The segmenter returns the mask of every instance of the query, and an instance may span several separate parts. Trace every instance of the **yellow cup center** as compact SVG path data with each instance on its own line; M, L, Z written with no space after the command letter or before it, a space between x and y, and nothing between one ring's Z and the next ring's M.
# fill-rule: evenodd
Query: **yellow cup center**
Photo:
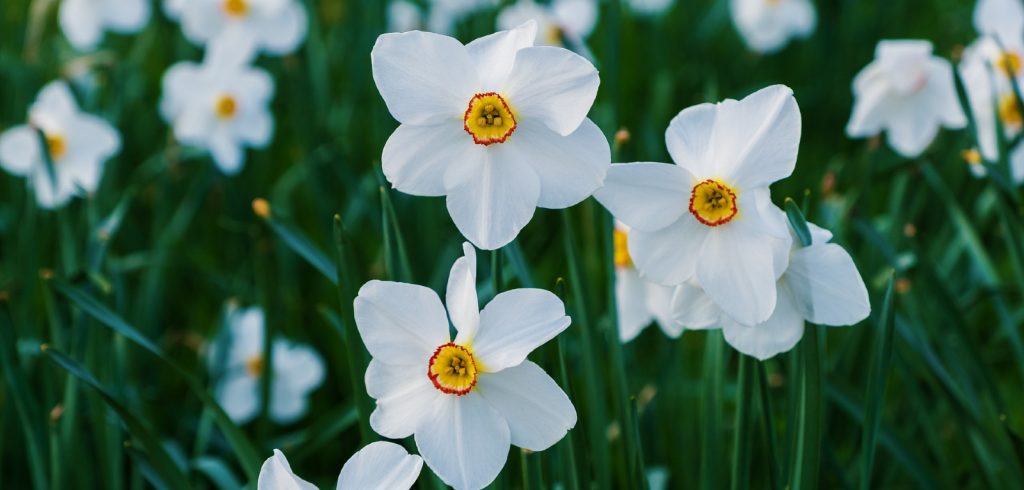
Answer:
M231 17L243 17L249 12L249 5L247 0L224 0L223 5L223 9L226 14Z
M44 134L48 152L52 160L55 161L62 159L67 153L67 143L63 135L57 134Z
M1013 52L1003 52L996 60L995 65L1007 75L1011 77L1015 77L1019 73L1022 66L1021 56Z
M470 134L476 144L487 145L498 143L504 143L517 127L516 119L512 109L505 99L499 94L492 92L475 94L470 101L464 116L464 130Z
M737 215L738 211L736 193L731 187L718 180L708 179L698 183L693 187L689 204L689 210L697 220L708 226L718 226L729 222Z
M246 360L245 367L247 373L251 376L256 377L260 377L263 373L265 369L265 362L262 356L254 356Z
M222 119L230 119L234 117L237 111L238 107L236 99L229 95L225 94L219 96L216 100L214 106L214 110L217 116Z
M626 231L616 228L613 232L614 265L618 268L632 267L633 263L629 254L627 244L628 240L628 236Z
M477 382L478 368L472 352L468 347L459 345L449 342L438 347L428 362L427 374L435 387L441 392L460 396L468 394L473 388Z
M1015 95L1011 93L1007 93L1000 98L998 108L999 116L1005 125L1013 127L1020 127L1022 123L1022 117L1017 99Z

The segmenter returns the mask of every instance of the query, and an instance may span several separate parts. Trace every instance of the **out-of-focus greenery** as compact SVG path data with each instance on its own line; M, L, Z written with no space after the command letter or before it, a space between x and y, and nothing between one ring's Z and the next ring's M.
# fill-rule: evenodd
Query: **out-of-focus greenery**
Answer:
M53 0L7 0L0 4L0 130L22 123L36 91L55 77L71 77L82 108L108 119L123 135L123 150L107 164L99 191L54 213L38 209L20 177L0 173L0 477L3 488L231 488L250 480L274 447L283 449L297 473L324 488L332 487L343 462L364 443L359 428L366 397L352 388L366 359L340 305L365 281L376 277L420 283L441 291L462 239L446 212L443 199L410 197L389 189L380 172L380 152L395 123L373 85L368 53L385 25L384 1L304 0L311 13L310 36L296 55L258 60L276 79L274 141L267 150L249 152L245 170L235 178L220 175L207 157L176 145L157 111L162 73L174 62L202 58L158 8L146 30L134 36L108 35L100 51L84 56L71 51L56 25ZM790 196L852 254L872 294L872 317L852 328L809 328L799 347L764 363L739 357L716 331L690 332L672 341L652 327L630 344L618 346L612 312L608 215L592 199L567 211L540 210L512 246L481 259L482 301L493 295L491 263L502 265L502 289L532 284L564 295L574 325L531 356L565 387L581 416L570 436L545 453L525 454L514 448L494 488L639 487L646 469L665 468L673 488L1024 488L1024 217L1020 190L970 176L959 152L975 145L972 131L943 132L921 159L903 160L878 141L850 141L842 132L851 108L850 82L882 38L928 38L949 59L974 38L971 1L819 0L817 32L773 56L747 51L730 23L727 1L681 1L664 16L638 19L613 1L602 2L598 27L588 41L603 79L591 116L610 137L627 127L632 138L615 148L615 161L669 161L663 135L670 118L690 104L744 96L774 82L792 86L803 113L803 133L796 173L773 188L777 205ZM327 361L328 375L301 421L283 428L262 417L238 431L214 416L199 348L220 329L226 300L264 307L271 332L314 344ZM329 276L336 264L335 213L346 230L341 291L297 251L320 258ZM495 12L482 12L459 24L458 37L465 42L493 31ZM273 218L264 222L250 208L253 198L269 199ZM440 485L425 466L420 487Z

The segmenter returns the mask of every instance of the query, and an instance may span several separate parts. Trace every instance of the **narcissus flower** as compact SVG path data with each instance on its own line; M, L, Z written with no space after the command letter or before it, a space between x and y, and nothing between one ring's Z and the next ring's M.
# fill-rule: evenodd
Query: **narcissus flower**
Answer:
M191 43L208 47L215 42L227 42L240 48L246 46L271 55L280 55L292 53L304 40L308 27L307 13L300 0L164 0L164 10L170 17L180 20L184 35Z
M60 5L59 22L61 28L71 45L77 50L86 51L94 49L101 41L105 30L121 33L134 33L143 28L150 18L150 6L148 0L63 0Z
M858 73L853 82L854 108L845 132L851 137L870 137L886 130L889 144L896 152L907 158L913 158L921 154L936 136L940 127L961 128L966 125L966 117L959 103L955 88L952 68L949 62L932 54L931 42L920 40L883 40L878 43L874 60Z
M793 173L801 131L800 113L790 88L778 84L761 90L739 101L729 99L717 104L706 103L685 109L673 119L666 133L667 147L677 165L654 163L612 164L605 186L594 195L618 219L631 227L628 248L642 278L667 285L679 285L694 278L714 302L739 321L754 324L766 320L775 308L775 281L786 268L785 257L773 250L788 249L791 238L783 218L771 202L768 185Z
M539 4L532 0L520 0L504 8L497 17L497 28L502 29L512 29L530 20L536 21L538 26L538 43L550 46L564 46L581 53L587 53L585 42L596 25L598 9L596 0L555 0L549 4Z
M163 76L163 93L160 106L161 115L173 126L175 137L183 143L209 150L215 162L222 172L231 175L238 173L243 168L245 161L243 146L262 148L270 142L274 128L274 120L267 106L274 91L274 81L264 70L249 66L251 51L239 50L225 44L218 44L209 49L202 64L187 61L177 63L169 68Z
M666 334L674 338L680 336L683 326L672 321L670 311L673 288L643 279L635 267L629 254L627 242L629 229L625 224L616 223L613 239L614 254L616 305L618 317L618 325L620 341L627 342L633 339L654 320Z
M121 142L119 133L101 118L81 112L67 84L62 81L54 81L44 87L28 110L28 124L14 127L0 134L0 167L13 174L27 177L40 207L55 208L64 205L71 197L96 191L101 179L104 162L120 152ZM52 163L52 168L47 162L48 158Z
M362 287L354 303L357 328L372 358L365 375L367 390L377 405L369 420L374 431L385 437L399 439L414 435L417 448L428 466L449 485L457 489L480 489L493 481L505 463L510 444L538 452L558 442L577 421L576 409L561 388L537 365L525 358L530 352L562 332L570 323L561 301L554 294L540 289L516 289L499 293L480 311L477 298L475 250L466 242L463 256L455 262L450 273L446 295L447 313L436 292L419 285L373 280ZM458 331L454 341L449 335L448 318Z
M423 461L419 456L410 454L399 445L391 442L378 441L370 444L357 451L344 465L339 475L336 490L406 490L414 484L421 470ZM266 460L261 468L257 483L257 490L316 490L315 486L294 474L286 457L281 451L274 449L274 455Z
M792 38L807 38L814 30L816 25L816 12L810 0L730 0L730 10L734 24L746 43L752 50L762 53L773 53L785 47Z
M380 35L371 53L374 80L390 112L401 124L388 140L382 154L383 171L389 182L401 192L423 196L447 196L447 207L459 231L480 248L496 249L512 241L532 217L536 207L562 209L582 201L603 183L610 160L610 148L599 128L586 117L595 97L599 82L597 71L589 61L563 48L533 47L537 24L530 22L515 29L480 38L465 46L450 37L418 31Z
M306 412L308 395L322 383L324 376L324 366L322 360L315 350L310 347L283 339L272 340L269 363L264 351L265 325L263 310L255 308L229 310L227 322L227 336L212 344L207 354L208 365L215 381L214 395L225 411L236 423L243 424L255 417L261 408L261 378L269 372L271 376L269 416L278 423L289 423L298 419Z
M787 271L777 281L777 305L772 314L766 321L750 326L735 321L716 307L698 286L686 285L676 290L672 308L674 319L689 328L722 328L726 341L740 352L762 360L792 349L802 338L805 320L819 325L840 326L853 325L866 318L871 313L867 290L850 255L839 245L828 243L832 236L830 232L809 223L813 243L805 248L794 238Z

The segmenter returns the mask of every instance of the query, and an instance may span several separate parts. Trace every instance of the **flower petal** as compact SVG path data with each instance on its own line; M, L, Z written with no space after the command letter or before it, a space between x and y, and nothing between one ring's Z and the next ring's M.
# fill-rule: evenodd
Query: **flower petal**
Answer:
M79 110L77 103L68 84L62 80L57 80L49 83L41 89L30 109L30 120L36 119L35 114L40 113L44 114L50 118L61 120L71 119L78 114Z
M475 391L463 396L448 395L442 398L439 407L431 413L432 419L423 425L415 434L416 445L425 462L444 482L458 490L473 490L485 487L495 479L506 462L511 439L509 426L500 414Z
M672 317L675 323L682 325L687 329L711 329L720 327L722 314L721 310L699 286L689 281L676 286L671 302Z
M81 113L76 116L68 129L69 144L73 153L86 159L103 161L111 157L121 150L121 138L119 133L106 121L90 114Z
M713 234L708 227L698 222L692 215L686 214L669 226L653 232L649 232L634 228L628 236L628 248L632 258L643 279L665 285L677 285L693 277L696 271L699 253L707 236Z
M42 147L39 133L28 125L20 125L12 128L0 134L0 165L7 171L15 175L26 175L37 165L43 162Z
M524 161L529 164L540 179L540 194L538 206L551 209L562 209L579 203L595 192L604 182L610 163L610 148L601 130L590 119L584 119L577 130L564 137L552 131L538 121L524 120L518 127L513 137L517 139Z
M462 120L453 120L431 125L402 124L394 131L385 144L382 155L382 167L384 175L393 187L404 193L420 196L445 196L444 176L448 167L475 158L478 148L463 128Z
M245 153L239 142L235 140L226 127L216 127L209 136L207 144L213 159L219 169L226 175L234 175L241 171L245 162Z
M614 164L609 167L603 187L594 192L595 198L617 218L633 229L651 232L662 229L678 221L687 211L688 203L695 179L685 168L677 165L657 163L632 163L630 164Z
M531 351L553 338L569 326L570 318L565 315L564 304L556 295L546 290L527 288L522 288L499 293L492 301L487 304L481 313L480 330L473 344L474 354L483 365L485 371L494 372L520 364Z
M866 318L870 313L870 305L866 287L850 255L841 246L834 244L815 245L794 250L784 279L792 290L797 310L809 321L817 324L837 326L852 325Z
M726 100L719 104L710 148L714 156L714 174L694 174L699 177L719 175L731 184L743 188L766 186L792 174L796 163L801 131L801 118L799 109L791 89L784 85L773 85L760 90L739 101Z
M259 41L263 50L269 54L276 55L282 55L292 53L305 39L308 28L308 15L301 1L287 1L277 12L262 16L254 23L251 30L259 33Z
M511 433L511 444L534 451L545 450L561 440L577 421L577 414L572 403L564 392L542 368L530 361L525 361L518 365L495 373L482 373L478 379L477 392L506 419Z
M677 338L683 333L684 327L681 323L675 322L672 318L672 313L671 309L673 296L675 291L675 287L662 285L648 281L644 281L644 286L648 311L651 311L660 328L665 334L671 338Z
M477 39L467 44L466 48L476 67L480 82L481 91L498 91L502 89L515 61L517 52L521 49L533 46L537 31L537 22L530 20L512 29L500 31Z
M92 2L84 0L66 0L61 3L59 11L59 23L64 34L70 43L76 50L87 51L94 49L99 43L102 38L103 32L101 13L100 9L95 8Z
M284 454L279 449L274 449L274 455L266 460L262 466L257 481L257 490L317 490L316 486L296 476L292 470Z
M773 248L764 246L765 236L740 221L720 227L709 233L700 251L697 267L698 282L708 296L729 316L739 323L753 325L767 320L775 308L776 294Z
M461 344L472 342L478 330L480 322L480 312L476 286L476 269L477 265L475 248L469 243L464 241L463 246L464 255L456 260L451 269L447 286L446 297L446 303L450 319L458 332L456 343Z
M804 319L796 309L789 292L785 287L780 287L778 291L778 298L777 305L771 316L763 323L752 326L745 326L728 319L723 322L723 333L726 341L738 351L763 361L780 353L791 350L801 339L804 331Z
M358 451L344 464L337 481L337 490L359 489L374 490L406 490L414 484L421 471L423 460L417 455L411 455L401 446L392 442L378 441L366 446Z
M215 391L215 396L218 402L232 421L239 425L244 424L253 419L260 409L259 379L243 374L234 374L227 377L217 384Z
M458 117L463 114L478 85L476 73L466 48L453 38L436 34L416 31L401 33L390 33L379 36L371 54L371 60L374 80L389 110L395 119L404 124L431 124Z
M370 362L365 373L365 381L368 395L376 400L376 407L370 417L371 428L384 437L399 439L412 435L427 421L436 404L441 403L440 399L446 396L435 388L427 375L428 360L423 360L422 364L391 365L374 358Z
M103 6L103 17L107 28L112 31L124 33L131 33L142 29L149 20L150 16L150 2L147 0L107 0Z
M541 46L524 48L517 52L515 62L502 92L507 95L508 102L526 119L537 119L558 134L568 135L577 129L587 115L594 101L600 81L596 68L583 57L563 48Z
M652 313L648 310L645 298L644 282L635 268L631 267L617 267L615 271L616 283L616 304L618 329L620 341L624 343L633 340L653 319Z
M363 285L354 302L355 319L360 336L372 356L390 364L421 363L425 367L435 348L449 341L447 314L435 291L423 286L396 282L373 280Z

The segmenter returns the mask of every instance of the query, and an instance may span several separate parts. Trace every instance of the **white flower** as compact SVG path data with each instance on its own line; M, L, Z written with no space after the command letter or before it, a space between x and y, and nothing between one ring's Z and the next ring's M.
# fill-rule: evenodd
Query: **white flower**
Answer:
M1005 45L1020 45L1024 40L1020 39L1024 31L1024 5L1018 0L977 0L973 14L973 20L975 28L980 35L994 36Z
M600 129L586 117L595 97L599 81L596 69L586 59L563 48L533 47L537 24L530 22L510 31L503 31L476 40L465 46L450 37L417 31L379 36L371 54L374 80L392 115L402 124L388 139L382 154L383 171L389 182L401 192L423 196L447 196L447 208L461 233L481 249L496 249L512 241L532 217L536 207L562 209L582 201L602 184L610 161L610 148Z
M677 165L654 163L612 164L605 186L594 195L618 219L631 227L627 246L643 278L666 285L678 285L694 278L718 305L739 322L754 324L766 320L775 308L775 281L786 268L785 254L775 250L788 250L790 238L783 215L771 203L768 185L791 174L795 166L801 130L800 111L790 89L779 84L761 90L739 101L729 99L717 104L706 103L685 109L673 119L666 133L667 147Z
M217 381L214 391L215 397L232 420L240 424L246 423L258 414L261 406L261 377L270 369L271 377L269 416L278 423L289 423L298 419L306 412L308 395L322 383L324 376L324 366L322 360L313 348L282 339L274 339L271 345L271 366L267 366L264 350L265 325L263 312L259 307L229 311L227 323L228 337L212 344L207 356L209 367Z
M103 119L80 111L68 85L62 81L53 81L44 87L28 110L28 125L15 126L0 135L0 167L15 175L26 176L34 191L38 204L46 209L63 206L71 197L96 191L102 176L104 162L120 151L121 143L120 134ZM46 161L48 155L52 162L52 175Z
M585 48L584 42L596 25L598 10L596 0L555 0L550 4L539 4L531 0L519 0L501 10L497 18L497 28L507 31L533 19L537 24L540 44L551 46L566 46L578 51Z
M734 24L750 48L761 53L772 53L784 48L791 38L806 38L814 31L816 24L816 12L809 0L730 0L730 10Z
M667 10L675 4L675 0L628 0L626 3L631 10L635 13L641 15L653 16L665 13Z
M226 174L237 174L245 163L243 146L263 148L270 142L275 123L267 107L274 90L273 80L264 70L247 65L251 51L240 50L225 44L217 44L208 50L203 63L179 62L169 68L163 76L163 92L160 109L165 120L172 125L176 138L184 143L209 150L218 167Z
M424 16L419 7L413 2L406 0L394 0L388 3L387 14L388 32L404 32L414 30L422 27L424 20Z
M858 73L853 82L854 108L845 132L851 137L870 137L887 130L889 145L898 153L907 158L919 156L937 135L940 125L953 129L966 126L966 117L959 103L955 88L952 68L949 62L932 54L931 42L916 40L882 40L877 45L875 59Z
M764 360L793 348L802 338L805 320L819 325L842 326L857 324L871 313L867 290L850 255L839 245L828 243L832 236L830 232L808 223L812 238L811 246L803 247L794 239L787 270L777 281L777 305L771 316L766 321L750 326L735 321L720 312L699 288L688 285L680 286L674 295L672 309L675 320L691 328L722 328L726 341L740 352Z
M625 224L617 222L613 234L616 303L620 342L632 341L651 321L656 321L665 334L673 338L680 336L683 329L682 325L672 321L670 312L673 288L643 279L635 267L629 254L627 244L629 229Z
M59 11L59 23L61 28L71 45L77 50L86 51L94 49L101 42L104 30L121 33L134 33L143 28L150 18L150 6L148 0L62 0Z
M414 435L417 447L425 462L444 482L458 490L482 488L495 479L506 461L510 444L538 452L556 444L578 420L573 405L561 388L537 365L525 358L530 352L562 332L570 323L561 301L554 294L540 289L516 289L499 293L480 311L477 298L475 249L466 242L463 255L452 266L446 293L447 313L436 292L422 286L395 282L371 281L362 287L354 303L357 328L372 358L365 375L367 390L377 405L369 420L373 429L384 437L399 439ZM459 333L453 341L449 335L448 317Z
M300 0L165 0L164 9L172 18L179 18L185 37L194 44L207 46L221 39L230 39L232 43L242 43L251 46L255 49L272 55L284 55L295 51L305 38L308 27L307 13Z
M336 490L406 490L414 484L421 470L423 461L419 456L408 454L406 450L397 444L389 442L378 441L370 444L356 452L344 465L339 475ZM275 449L273 456L267 459L261 468L257 484L257 490L317 490L314 486L294 474L287 459L281 451Z
M981 157L994 164L999 158L999 144L997 132L997 118L1002 126L1004 136L1008 142L1021 132L1023 121L1013 84L1024 84L1024 70L1022 66L1024 47L1021 43L1001 46L993 37L981 37L966 48L958 68L968 99L968 104L974 119ZM1012 178L1017 182L1024 182L1024 145L1018 145L1010 150L1009 160ZM984 165L972 164L970 168L975 176L983 176L986 172Z

